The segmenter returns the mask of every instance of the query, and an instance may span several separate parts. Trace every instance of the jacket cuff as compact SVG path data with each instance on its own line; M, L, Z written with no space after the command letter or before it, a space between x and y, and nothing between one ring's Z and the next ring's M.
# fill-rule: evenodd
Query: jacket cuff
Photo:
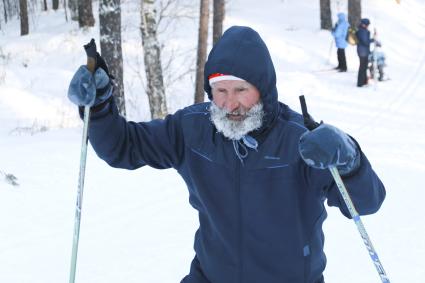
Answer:
M95 119L103 116L110 112L111 105L113 101L113 97L111 96L106 100L97 105L91 107L90 109L90 113L91 119ZM84 106L79 106L79 115L81 119L84 119Z
M344 179L349 178L357 174L360 170L363 164L362 160L364 155L359 144L353 137L349 135L349 136L351 139L355 144L357 148L357 155L355 159L353 160L352 165L352 170L348 172L344 173L346 172L341 173L340 171L341 178Z

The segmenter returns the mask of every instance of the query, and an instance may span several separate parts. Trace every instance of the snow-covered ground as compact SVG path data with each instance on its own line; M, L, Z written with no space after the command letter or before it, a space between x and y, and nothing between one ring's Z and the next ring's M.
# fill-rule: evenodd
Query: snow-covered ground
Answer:
M425 2L421 0L402 0L400 5L390 0L363 1L363 16L369 17L378 34L388 58L387 73L391 80L364 88L355 87L358 63L354 46L347 49L349 71L345 73L317 72L336 66L336 51L329 32L319 30L319 1L307 0L230 0L228 4L225 26L248 25L258 30L270 48L277 72L280 100L299 110L298 95L305 94L312 115L347 131L359 141L387 188L387 198L379 213L362 218L372 241L392 282L422 283L425 277L425 227L422 208L424 194L423 177L425 173L425 61ZM75 24L65 23L63 9L31 17L30 36L19 37L19 21L9 22L0 33L0 282L14 283L29 282L67 282L69 274L82 127L75 108L66 98L68 84L76 68L86 60L82 46L93 36L98 39L98 27L82 32ZM188 205L188 195L184 183L174 171L143 168L136 171L128 171L109 168L89 147L77 269L77 282L178 282L188 271L193 254L192 243L197 224L197 213ZM361 283L380 282L354 224L342 216L337 209L329 209L329 218L325 223L327 266L325 277L328 283L352 282ZM124 5L123 33L126 90L131 98L130 119L146 119L149 115L146 98L137 72L143 75L137 61L142 58L138 28L137 0L125 0ZM181 19L179 28L169 33L175 35L164 42L178 50L187 50L182 60L189 63L194 59L197 33L196 20ZM191 102L193 83L189 76L182 81L174 84L168 93L169 108L171 112ZM20 186L12 186L6 182L2 172L15 175ZM345 1L333 1L333 16L345 9ZM176 60L173 69L182 64Z

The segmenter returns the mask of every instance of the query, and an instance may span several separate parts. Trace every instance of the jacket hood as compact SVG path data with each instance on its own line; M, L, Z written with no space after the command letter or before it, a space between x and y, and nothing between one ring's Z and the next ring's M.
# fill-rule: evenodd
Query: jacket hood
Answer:
M346 21L346 17L345 13L339 13L337 14L338 20L338 22L344 22Z
M273 63L270 54L266 45L257 32L251 28L240 26L233 26L225 31L222 36L209 53L204 72L204 89L207 93L210 100L212 100L212 93L208 78L211 74L220 73L235 76L244 79L253 85L259 90L264 107L265 115L262 128L267 127L273 120L276 115L278 107L278 95L276 85L276 75Z

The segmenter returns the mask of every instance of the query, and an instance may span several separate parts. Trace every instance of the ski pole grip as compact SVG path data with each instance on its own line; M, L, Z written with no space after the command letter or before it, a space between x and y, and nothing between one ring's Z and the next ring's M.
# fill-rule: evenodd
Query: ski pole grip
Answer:
M299 98L301 106L302 112L304 119L308 118L309 116L308 111L307 113L307 108L305 99L304 95L300 95Z
M96 68L96 61L97 53L95 40L92 38L90 42L88 44L84 45L84 47L87 57L87 68L88 68L90 72L94 73Z
M304 124L307 129L311 131L318 127L322 122L318 123L312 118L308 112L304 95L300 95L299 97L302 111L302 113L304 120Z

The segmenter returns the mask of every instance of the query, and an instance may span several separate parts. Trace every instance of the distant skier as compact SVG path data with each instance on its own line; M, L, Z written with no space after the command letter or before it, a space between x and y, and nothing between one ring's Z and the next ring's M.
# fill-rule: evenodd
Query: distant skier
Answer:
M357 86L361 87L368 84L367 77L368 59L370 52L370 44L375 40L370 37L370 32L368 29L370 22L368 18L363 18L360 23L356 35L358 40L357 49L357 55L358 53L360 63L358 73Z
M108 73L98 67L94 77L99 92L93 105L89 129L90 142L98 156L115 168L136 169L146 165L159 169L175 168L187 185L190 203L199 216L199 227L194 237L195 255L188 274L181 283L324 283L323 273L326 263L322 225L327 215L325 204L337 207L346 217L350 214L329 171L329 166L336 166L343 178L358 212L363 215L375 213L385 199L385 189L357 142L341 130L328 124L322 124L311 132L304 126L303 117L278 100L275 69L267 47L258 33L249 27L233 26L226 31L212 49L205 64L204 87L210 101L189 106L161 119L138 123L126 120L120 116L112 94L115 89L110 85ZM70 100L82 107L90 94L94 99L94 93L85 91L85 85L77 86L69 89ZM93 76L80 67L72 81L77 83L82 77Z
M384 68L386 65L386 58L385 54L382 50L382 45L380 41L375 40L375 46L373 50L369 56L370 68L369 66L370 74L370 75L372 79L376 79L375 76L375 71L376 65L378 70L379 76L378 80L383 82L385 74L384 72Z
M349 24L346 19L346 15L343 13L338 13L338 20L332 32L332 34L335 40L335 43L337 48L337 52L338 66L334 69L336 69L340 72L346 72L347 70L347 65L346 61L345 48L347 47L347 43L346 39L348 30L349 28Z

